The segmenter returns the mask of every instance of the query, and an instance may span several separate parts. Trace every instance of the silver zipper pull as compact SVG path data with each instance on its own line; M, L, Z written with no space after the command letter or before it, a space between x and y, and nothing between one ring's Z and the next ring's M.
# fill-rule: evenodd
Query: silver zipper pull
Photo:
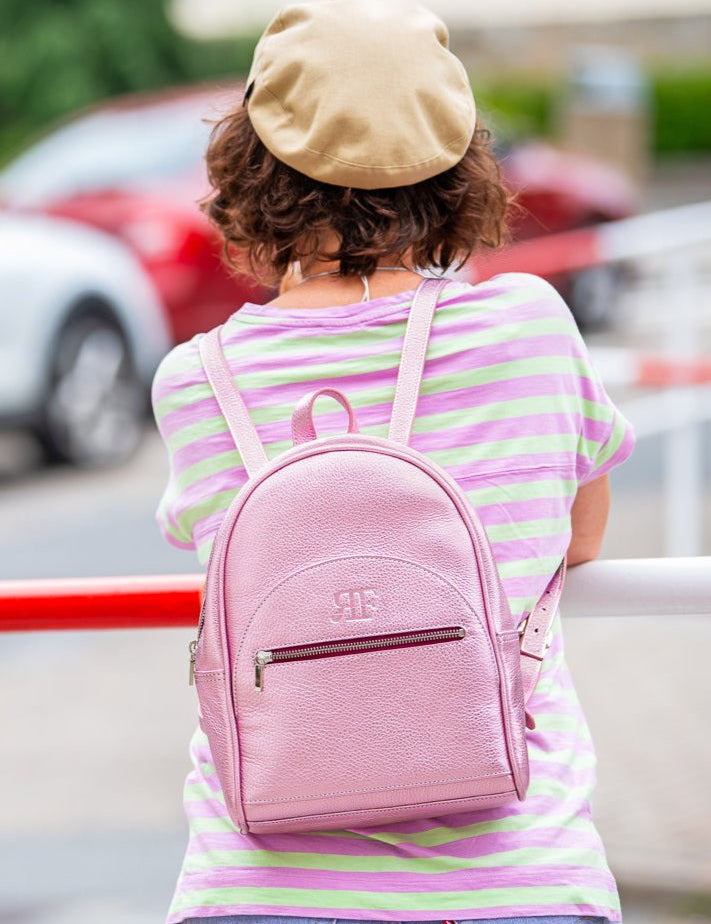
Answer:
M257 691L261 692L263 689L264 667L273 660L272 652L260 650L255 654L255 687Z
M194 640L189 643L189 686L194 685L194 678L196 654L197 640Z

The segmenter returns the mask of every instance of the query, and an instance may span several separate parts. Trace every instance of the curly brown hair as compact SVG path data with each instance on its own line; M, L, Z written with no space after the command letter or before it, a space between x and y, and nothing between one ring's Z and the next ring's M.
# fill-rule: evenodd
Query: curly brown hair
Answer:
M506 214L511 200L501 178L500 168L491 148L490 134L479 123L464 158L453 167L436 176L412 185L372 190L341 187L313 180L274 158L258 137L243 106L214 124L206 154L208 174L213 190L201 203L201 207L224 239L223 255L228 265L272 282L280 278L294 261L326 260L339 262L342 276L371 275L383 255L400 258L409 250L415 267L446 269L455 264L460 267L477 248L496 248L507 240ZM325 232L335 232L341 246L327 253L319 248Z

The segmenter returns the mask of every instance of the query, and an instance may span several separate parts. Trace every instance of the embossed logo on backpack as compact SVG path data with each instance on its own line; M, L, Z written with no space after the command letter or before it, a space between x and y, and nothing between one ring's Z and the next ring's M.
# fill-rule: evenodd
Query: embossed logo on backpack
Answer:
M349 621L366 621L371 619L377 614L380 604L380 596L373 588L355 588L336 592L335 597L335 612L330 619L334 622Z

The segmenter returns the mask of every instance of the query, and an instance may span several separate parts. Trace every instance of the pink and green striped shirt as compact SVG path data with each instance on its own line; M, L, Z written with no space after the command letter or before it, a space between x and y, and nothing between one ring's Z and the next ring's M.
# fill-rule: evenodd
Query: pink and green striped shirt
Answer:
M192 769L183 793L191 837L167 921L234 914L263 914L346 919L414 921L588 914L620 921L617 890L589 810L595 779L595 753L565 661L560 620L531 705L538 727L528 734L532 781L526 801L500 808L356 830L305 834L239 835L227 815L205 736L198 729L191 743ZM524 614L541 594L570 543L570 509L578 486L602 475L629 456L634 440L631 428L606 395L568 309L553 288L534 275L510 273L473 286L457 281L446 287L435 315L411 445L437 461L459 482L484 523L513 613ZM288 310L248 304L229 318L221 334L227 359L270 458L290 447L290 414L305 392L328 385L343 389L355 407L362 432L386 436L411 291L362 303L321 309ZM170 476L157 516L166 538L178 547L195 550L204 565L222 516L247 476L199 362L198 337L175 348L162 362L152 387L155 415L169 454ZM319 432L342 428L341 410L319 415Z

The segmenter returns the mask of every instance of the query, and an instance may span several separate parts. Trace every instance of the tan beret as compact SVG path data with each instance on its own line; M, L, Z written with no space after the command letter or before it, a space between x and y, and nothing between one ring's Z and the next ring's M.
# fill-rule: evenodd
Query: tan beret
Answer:
M460 61L449 51L447 27L429 9L399 0L319 0L288 7L276 14L258 43L247 83L246 100L250 120L261 141L276 158L313 179L342 186L367 189L409 185L439 174L458 163L466 152L475 128L475 105L467 75Z

